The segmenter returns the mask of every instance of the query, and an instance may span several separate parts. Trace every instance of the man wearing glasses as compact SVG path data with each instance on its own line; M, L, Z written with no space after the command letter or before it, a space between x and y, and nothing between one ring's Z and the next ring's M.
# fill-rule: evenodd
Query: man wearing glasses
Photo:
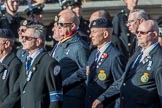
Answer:
M132 38L134 37L129 31L127 26L126 25L126 21L128 20L128 16L131 10L135 9L138 3L138 0L121 0L126 4L126 8L122 10L114 16L113 21L113 35L114 35L120 38L126 49L126 53L123 54L126 54L127 57L129 57L133 54L130 52L132 43Z
M137 44L137 40L136 42L137 38L136 40L137 36L137 31L138 27L140 24L141 23L145 20L148 20L149 18L148 14L142 9L135 9L131 11L130 12L128 18L128 20L126 24L129 30L133 35L131 36L133 36L132 39L132 45L130 47L130 53L133 54L136 50L140 49L139 48Z
M92 108L103 108L103 104L105 100L109 100L110 98L114 97L120 93L120 103L121 103L120 107L123 108L161 108L162 106L162 80L162 66L161 68L162 62L162 58L161 56L162 50L158 42L158 36L159 30L158 26L156 22L152 20L146 20L141 23L138 28L138 36L137 34L138 44L141 46L142 50L138 52L137 52L132 56L128 62L126 67L125 72L121 78L113 83L102 95L98 97L98 99L94 101Z
M55 50L55 53L53 57L59 62L62 68L62 79L63 81L67 78L69 77L78 70L86 66L86 64L89 54L89 50L88 46L80 37L78 33L77 28L79 24L79 20L75 13L71 10L69 9L68 9L61 11L59 14L59 19L57 25L57 29L59 30L59 34L61 37L61 38L57 47ZM68 87L68 89L64 89L64 97L63 108L84 108L84 95L85 97L84 83L80 83L73 86Z
M13 108L14 102L18 100L19 99L19 95L20 93L21 103L21 108L62 108L62 100L63 102L62 93L62 86L61 81L62 83L61 76L61 70L60 66L56 60L49 56L47 52L44 51L44 49L45 35L43 26L36 24L35 25L31 25L27 27L26 31L22 34L22 43L23 47L22 49L27 51L29 54L25 63L23 63L20 76L16 83L14 87L15 87L14 92L8 98L8 100L5 100L3 104L0 107L7 108Z
M79 33L83 40L84 40L90 44L90 40L89 36L90 32L88 25L89 25L89 21L85 20L82 15L82 0L62 0L62 8L65 9L70 9L74 12L75 12L80 21L80 23L78 27L78 29Z
M18 32L19 42L21 44L22 40L23 34L26 30L28 28L26 27L33 24L37 24L35 22L28 20L23 20L20 22L20 26L17 32ZM16 54L19 59L24 63L25 62L27 55L28 57L28 52L22 49L22 45L18 45L20 46L19 47Z

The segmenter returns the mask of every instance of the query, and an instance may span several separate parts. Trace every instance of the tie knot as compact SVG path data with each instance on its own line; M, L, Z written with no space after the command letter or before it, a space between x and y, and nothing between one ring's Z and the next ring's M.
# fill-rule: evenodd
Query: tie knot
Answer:
M132 66L132 68L137 67L137 66L141 61L141 57L142 59L143 52L142 52L140 53L139 53L135 61Z
M32 57L27 57L26 66L26 70L28 71L31 65L32 59Z

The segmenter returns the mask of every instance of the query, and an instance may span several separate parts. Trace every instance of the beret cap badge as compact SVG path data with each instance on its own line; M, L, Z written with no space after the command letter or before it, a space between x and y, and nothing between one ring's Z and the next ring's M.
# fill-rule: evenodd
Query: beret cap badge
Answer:
M28 22L27 20L24 20L23 25L26 26Z

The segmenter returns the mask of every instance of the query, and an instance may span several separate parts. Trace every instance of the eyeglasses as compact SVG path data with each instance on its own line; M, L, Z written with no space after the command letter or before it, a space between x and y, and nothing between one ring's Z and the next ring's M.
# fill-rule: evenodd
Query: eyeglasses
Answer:
M33 39L38 39L34 37L25 36L21 36L21 39L23 39L27 41L31 41Z
M57 23L57 26L62 27L67 27L67 25L73 24L71 23Z
M146 31L148 32L141 31L137 31L138 34L145 35L149 33L149 32L153 32L151 31Z

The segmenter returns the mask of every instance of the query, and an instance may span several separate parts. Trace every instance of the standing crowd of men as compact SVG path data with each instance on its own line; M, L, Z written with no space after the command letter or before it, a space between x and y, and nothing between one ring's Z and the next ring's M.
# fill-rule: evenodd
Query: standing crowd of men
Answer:
M89 21L85 20L81 14L82 4L81 0L62 0L62 9L54 19L54 22L49 26L44 26L41 13L45 5L37 4L33 6L32 10L28 9L26 11L28 18L18 17L17 12L19 1L17 0L5 0L4 5L6 8L6 12L0 19L0 85L0 108L162 108L162 56L161 58L162 51L161 45L162 29L157 23L156 21L150 18L149 14L142 9L136 9L139 0L123 0L126 4L126 8L115 15L113 19L107 11L103 10L97 10L90 15ZM46 36L50 42L53 37L55 43L52 48L46 47Z

